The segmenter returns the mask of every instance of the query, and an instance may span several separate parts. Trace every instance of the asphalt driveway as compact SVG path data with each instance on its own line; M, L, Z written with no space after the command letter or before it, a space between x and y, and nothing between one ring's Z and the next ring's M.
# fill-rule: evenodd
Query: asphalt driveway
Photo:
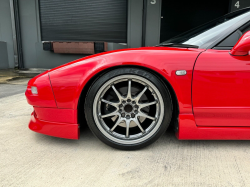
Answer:
M24 94L26 86L27 80L12 81L10 84L0 84L0 186L61 186L99 186L105 186L109 187L114 186L188 186L192 187L197 186L223 186L227 187L234 186L250 186L250 141L178 141L173 132L169 131L155 143L148 147L138 151L124 151L116 150L105 145L95 138L87 128L81 129L81 135L80 140L69 140L51 137L33 132L28 129L28 124L32 110L32 107L27 104Z

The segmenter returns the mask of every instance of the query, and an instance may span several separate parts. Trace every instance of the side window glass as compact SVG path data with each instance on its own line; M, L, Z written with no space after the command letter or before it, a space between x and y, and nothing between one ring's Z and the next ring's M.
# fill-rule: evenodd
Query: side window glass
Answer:
M238 41L242 35L242 32L239 30L236 31L221 42L215 47L230 47L232 48Z
M221 50L231 50L233 47L238 41L243 34L250 30L250 22L248 22L226 38L221 42L214 47L214 49Z

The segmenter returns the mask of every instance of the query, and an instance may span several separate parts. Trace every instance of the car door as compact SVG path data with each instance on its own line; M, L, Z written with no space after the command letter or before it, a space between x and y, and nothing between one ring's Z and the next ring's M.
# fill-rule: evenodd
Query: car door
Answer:
M198 58L195 65L193 75L192 93L193 111L196 123L199 126L250 126L250 56L233 56L229 54L229 50L225 50L209 49L201 54Z
M212 49L209 49L200 54L195 64L193 73L192 92L192 97L193 111L196 123L199 126L250 126L250 55L242 56L233 56L229 54L230 50L237 42L243 34L250 30L250 22L237 30Z

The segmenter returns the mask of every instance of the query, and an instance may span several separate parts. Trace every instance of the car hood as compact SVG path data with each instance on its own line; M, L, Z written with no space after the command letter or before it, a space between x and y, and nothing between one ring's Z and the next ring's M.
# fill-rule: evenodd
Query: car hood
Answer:
M91 61L100 61L101 58L102 60L102 64L104 59L106 64L111 63L115 61L123 61L124 63L135 62L139 63L146 59L151 58L155 59L156 58L163 55L166 59L168 58L172 59L171 63L176 62L177 62L178 57L180 54L195 53L204 51L204 49L187 48L165 47L160 47L156 46L154 47L148 47L132 48L115 50L96 54L81 58L76 60L57 67L50 70L48 71L50 72L71 66L77 64L82 64L87 63ZM173 56L176 56L176 60L173 59Z

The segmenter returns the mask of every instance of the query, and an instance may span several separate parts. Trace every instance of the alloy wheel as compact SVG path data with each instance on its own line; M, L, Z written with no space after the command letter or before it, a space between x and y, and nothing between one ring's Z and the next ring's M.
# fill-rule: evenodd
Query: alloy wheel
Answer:
M131 144L140 143L148 139L156 133L162 123L164 112L164 104L162 96L157 87L147 79L136 75L122 75L113 78L106 82L98 91L95 97L93 107L93 116L98 129L109 139L117 143L126 144Z

